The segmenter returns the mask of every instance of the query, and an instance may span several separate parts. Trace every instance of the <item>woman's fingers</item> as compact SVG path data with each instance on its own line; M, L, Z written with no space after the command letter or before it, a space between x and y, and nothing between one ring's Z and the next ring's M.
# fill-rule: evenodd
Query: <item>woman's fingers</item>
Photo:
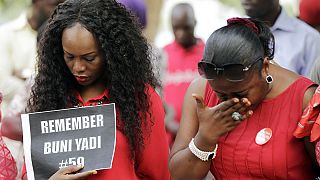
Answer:
M91 170L93 171L88 171L74 174L70 174L69 173L68 178L76 180L77 179L85 179L89 176L92 175L97 174L97 171L95 170Z
M97 171L95 170L78 173L77 172L81 170L84 167L80 165L72 165L58 170L53 176L51 176L49 180L54 180L67 179L72 180L81 179L85 179L89 176L95 174L97 174Z
M244 105L248 107L251 106L251 102L246 98L242 98L241 101Z
M226 115L229 115L233 113L234 112L238 112L242 114L243 114L242 112L246 111L248 107L252 105L251 104L250 101L246 98L242 98L240 101L238 98L239 101L238 103L234 103L234 105L224 111L225 116ZM237 98L233 98L233 99L237 99Z
M230 99L220 103L220 104L215 107L218 109L222 112L227 110L234 106L235 105L239 103L239 99L237 98L233 98L231 99Z
M231 113L236 112L238 112L242 114L245 114L247 110L251 105L251 103L247 98L243 98L239 101L241 102L234 106L233 107L234 112L233 110Z
M253 111L251 110L247 111L243 116L243 119L247 119L251 117L253 115Z
M57 173L62 174L68 174L77 172L83 168L83 166L79 165L70 165L72 166L67 166L69 167L61 168L60 171L59 169Z
M204 103L203 97L197 94L193 93L192 96L196 101L197 105L197 109L200 110L204 109L206 107Z

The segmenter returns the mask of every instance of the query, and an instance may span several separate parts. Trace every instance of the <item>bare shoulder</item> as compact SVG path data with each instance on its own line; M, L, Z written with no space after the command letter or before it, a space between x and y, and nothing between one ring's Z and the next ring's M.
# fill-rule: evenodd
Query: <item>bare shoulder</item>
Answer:
M282 82L285 82L281 84L283 84L285 88L289 87L290 85L300 78L300 76L296 73L287 69L283 68L279 66L278 65L275 69L275 71L277 75L278 78L281 79Z
M272 75L274 76L274 80L273 84L275 84L272 86L276 87L276 90L274 96L276 96L282 93L283 92L301 77L296 73L279 66L273 66L272 71L273 72Z
M293 72L283 68L279 67L277 69L277 78L279 78L279 82L282 82L278 84L279 90L279 94L284 91L291 85L300 78L302 77ZM312 86L311 86L305 91L303 101L303 110L307 105L308 103L311 99L317 87L316 85Z
M305 108L312 98L316 90L317 86L315 84L314 86L310 86L305 92L303 100L303 109Z
M184 99L182 113L181 121L183 122L185 118L188 120L191 114L190 113L194 111L196 108L196 104L194 99L192 96L192 94L196 94L202 96L203 98L204 94L207 80L200 77L192 81L187 90L184 96Z
M196 102L192 96L193 93L203 96L204 94L205 89L206 85L206 80L202 78L197 78L191 83L185 95L183 105L181 119L180 124L176 138L172 148L171 151L170 159L172 158L175 153L185 148L186 148L192 137L194 137L198 130L198 120L196 108Z
M207 81L207 80L200 77L195 79L191 82L191 83L188 89L186 94L189 93L196 93L203 96L204 94L205 89Z
M182 111L181 121L180 125L184 123L184 121L188 121L192 115L194 115L196 108L196 103L193 97L192 98L192 94L196 94L201 96L203 97L204 95L206 84L207 81L205 79L201 78L196 78L196 79L192 81L187 90L184 96L184 99Z

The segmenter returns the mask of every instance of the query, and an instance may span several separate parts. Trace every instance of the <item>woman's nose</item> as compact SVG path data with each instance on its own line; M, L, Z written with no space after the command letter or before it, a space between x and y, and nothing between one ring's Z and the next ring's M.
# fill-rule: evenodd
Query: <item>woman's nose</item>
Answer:
M81 72L85 71L86 67L84 63L81 59L76 59L74 65L73 66L73 70L78 73Z

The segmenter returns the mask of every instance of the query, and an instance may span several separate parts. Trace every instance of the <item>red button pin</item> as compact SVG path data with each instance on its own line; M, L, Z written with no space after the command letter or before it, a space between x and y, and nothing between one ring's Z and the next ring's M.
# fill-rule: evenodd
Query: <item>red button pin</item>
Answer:
M272 135L272 130L269 128L265 128L261 130L257 133L255 140L256 144L261 145L265 144L266 143L271 139Z

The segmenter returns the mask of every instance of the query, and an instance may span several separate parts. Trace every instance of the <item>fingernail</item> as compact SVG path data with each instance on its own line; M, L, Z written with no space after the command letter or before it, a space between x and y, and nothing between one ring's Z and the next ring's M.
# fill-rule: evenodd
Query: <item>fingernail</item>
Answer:
M95 170L91 172L93 173L91 174L97 174L97 171Z
M240 102L239 101L239 99L237 98L233 98L233 101L236 103Z
M195 97L197 96L193 96L193 97L196 101L197 103L201 103L201 101L197 98Z

